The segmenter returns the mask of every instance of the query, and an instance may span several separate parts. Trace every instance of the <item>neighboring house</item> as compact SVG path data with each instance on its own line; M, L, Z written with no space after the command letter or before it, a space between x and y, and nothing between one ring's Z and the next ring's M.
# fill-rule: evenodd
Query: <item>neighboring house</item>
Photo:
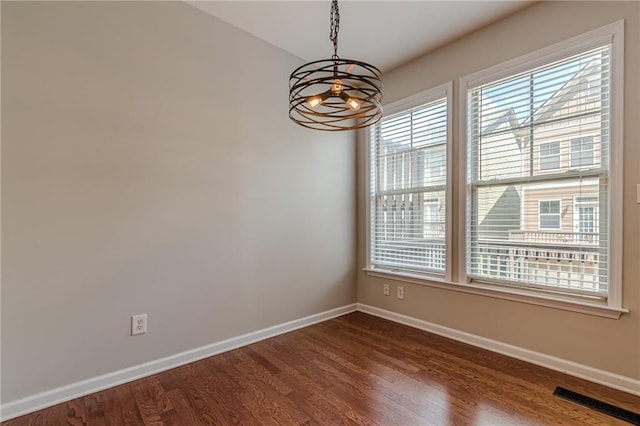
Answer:
M599 280L599 264L598 247L607 241L599 241L601 221L606 220L600 214L600 203L606 201L606 182L601 182L592 172L600 168L606 148L608 130L606 121L602 120L603 109L606 105L601 98L601 62L596 59L585 65L560 88L537 108L534 114L519 124L512 108L506 111L482 131L482 155L490 157L493 152L498 152L493 161L500 164L492 171L490 158L483 158L483 179L493 171L499 179L522 175L528 182L506 186L489 188L496 193L479 198L486 204L477 206L479 221L478 249L486 251L478 266L482 273L524 282L530 281L532 274L547 281L550 285L569 286L579 289L597 288ZM545 181L545 175L554 175L554 180ZM566 177L559 180L558 174Z
M542 126L536 126L533 132L534 142L533 153L524 149L524 166L526 172L533 166L533 175L538 176L563 171L571 173L586 169L600 168L602 158L602 140L606 135L608 129L602 129L600 84L598 80L600 64L594 61L586 66L560 90L545 103L537 112L535 121L549 123ZM547 242L556 238L561 242L598 243L594 234L598 232L598 207L599 191L597 179L574 179L561 188L557 185L531 184L522 189L527 193L524 197L524 230L539 230L555 236L546 238ZM557 121L570 114L576 117L574 124L580 126L580 134L568 133L566 120L561 128L554 127Z

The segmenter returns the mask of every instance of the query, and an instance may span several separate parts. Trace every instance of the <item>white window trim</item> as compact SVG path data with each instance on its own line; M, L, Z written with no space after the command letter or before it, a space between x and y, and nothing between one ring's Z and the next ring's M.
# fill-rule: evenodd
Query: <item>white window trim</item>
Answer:
M616 318L629 310L622 307L622 212L623 172L622 166L623 156L623 131L624 33L624 21L621 20L594 30L461 78L459 86L459 147L458 169L460 173L458 191L458 224L459 234L458 269L459 285L469 287L486 296L503 298L495 294L505 292L509 295L508 299L612 318ZM611 73L610 136L610 169L608 193L610 197L609 237L609 289L607 302L587 302L566 297L524 290L487 286L477 283L471 284L466 272L466 253L468 249L466 237L466 202L469 189L467 183L467 89L528 70L545 63L549 63L611 41ZM585 302L589 307L585 311Z
M562 200L558 199L539 199L538 202L538 230L562 230ZM541 223L541 202L554 202L558 201L559 211L557 214L559 217L559 227L555 228L542 228ZM556 213L545 213L545 215L556 215Z
M446 163L445 206L446 210L445 221L445 236L447 241L445 245L445 267L444 280L451 281L452 246L450 242L452 229L452 144L453 81L451 81L406 98L384 105L384 114L388 116L443 98L447 98L447 127L446 152L447 159ZM371 128L368 128L365 133L366 143L365 167L366 175L366 243L365 247L366 253L366 270L393 273L393 270L380 267L374 267L371 262L371 216L372 212L371 205L372 200L371 187ZM424 275L423 279L433 279L433 277Z

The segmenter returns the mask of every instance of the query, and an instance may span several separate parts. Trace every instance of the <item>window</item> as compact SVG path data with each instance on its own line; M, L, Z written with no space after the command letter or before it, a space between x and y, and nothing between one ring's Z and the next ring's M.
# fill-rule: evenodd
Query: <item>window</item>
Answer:
M548 142L540 144L539 169L541 171L545 170L560 169L560 142Z
M366 274L379 277L614 318L627 311L622 306L622 156L622 82L624 25L621 21L459 79L459 140L451 140L451 83L385 107L383 119L368 131L367 257ZM451 216L458 210L456 229L452 232ZM451 188L452 180L460 185Z
M593 196L589 196L575 197L574 204L574 229L576 241L593 244L598 244L599 212L599 200L597 195Z
M579 167L590 166L594 164L594 150L593 135L588 137L582 137L571 139L570 150L570 167L574 168Z
M446 85L393 105L385 106L385 115L380 122L371 128L369 133L371 178L370 207L370 238L369 263L371 268L444 276L447 271L447 243L446 239L447 203L447 171L450 111L450 85Z
M554 201L539 201L539 229L561 229L561 222L560 203L559 199Z
M465 105L463 115L466 141L465 270L466 284L483 288L500 287L501 291L580 302L600 300L605 306L621 308L620 273L620 229L614 218L620 218L619 205L612 200L621 200L621 169L612 169L613 158L619 158L621 102L616 97L621 91L620 73L622 27L619 23L519 59L461 79Z

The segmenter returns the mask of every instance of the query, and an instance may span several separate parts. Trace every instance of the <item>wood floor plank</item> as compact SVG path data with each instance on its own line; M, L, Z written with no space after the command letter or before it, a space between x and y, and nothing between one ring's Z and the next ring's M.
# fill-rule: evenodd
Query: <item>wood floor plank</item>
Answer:
M271 349L268 345L263 345L257 346L253 345L252 349L271 361L283 371L280 374L281 379L289 384L295 391L299 397L310 402L313 406L318 407L326 412L343 417L341 421L335 424L346 423L344 424L371 425L375 424L372 420L357 412L348 404L342 399L333 394L330 389L326 388L312 378L308 378L299 371L300 367L296 368L292 366L287 362L283 360L280 353Z
M322 380L330 390L341 398L345 399L357 407L366 407L375 422L386 424L416 424L420 423L414 413L404 407L395 405L383 394L362 383L356 373L343 369L339 365L329 358L304 346L302 337L287 343L291 346L289 358L301 357L296 364L308 363L308 370L312 372L311 377L315 377L315 380Z
M87 417L84 405L82 398L77 398L66 403L67 411L67 421L69 425L74 426L81 426L87 424Z
M200 392L210 403L213 409L219 412L225 419L225 424L236 424L251 425L259 423L234 395L243 391L239 388L232 388L230 380L226 379L220 370L216 370L217 374L212 371L205 363L201 363L192 365L194 374L198 376L196 380L199 386Z
M321 370L310 361L306 359L297 349L280 346L275 341L272 345L276 353L286 354L286 358L290 364L295 365L295 373L300 382L313 389L315 394L321 396L333 405L339 408L342 413L359 424L376 424L372 419L367 410L363 410L360 396L356 394L352 394L342 386L335 386L330 377L324 376Z
M175 387L167 392L167 397L170 399L178 417L181 420L182 424L186 424L196 426L206 425L208 423L203 423L190 401L180 388Z
M104 415L104 410L102 400L103 394L99 393L95 393L87 396L83 398L85 409L87 416L87 424L94 426L106 426Z
M147 378L131 383L132 393L141 416L142 416L144 424L151 426L162 426L163 424L157 402L155 399L155 393L149 384Z
M358 342L357 339L352 339L351 336L345 336L351 344L343 346L344 351L350 351L356 359L366 359L367 365L367 369L390 382L401 381L405 385L415 385L418 389L418 393L427 394L431 402L438 404L446 409L449 405L448 401L442 402L442 398L438 398L439 390L444 388L443 381L439 380L432 380L436 377L428 377L421 380L417 380L418 373L422 373L422 369L415 367L412 372L407 373L404 368L397 367L397 363L393 363L389 361L393 357L370 348L366 344ZM466 405L462 404L456 409L463 414ZM324 340L323 345L331 345L331 340ZM332 346L332 351L339 351L341 350ZM399 353L395 355L399 358L403 355ZM350 355L342 353L345 358ZM406 393L406 386L402 391ZM454 404L461 401L454 400ZM389 353L392 350L384 350ZM426 362L423 358L422 363ZM320 335L316 333L316 337Z
M277 424L306 424L310 419L307 415L299 410L285 398L284 398L272 389L270 385L263 382L251 371L247 371L237 362L236 351L231 351L226 354L229 365L227 369L229 376L245 391L241 393L243 405L250 409L253 415L261 420L264 415L272 419Z
M194 365L190 364L170 371L177 383L178 388L183 392L190 404L190 408L195 412L198 417L200 423L207 425L229 424L230 420L224 416L225 415L215 408L216 401L209 400L201 394L200 384L194 379L197 373L195 372Z
M342 359L343 368L350 368L358 371L365 386L373 386L396 404L404 405L411 410L433 424L444 424L446 419L446 412L449 405L434 395L443 393L436 389L430 388L429 384L417 380L412 377L419 369L409 372L401 368L400 371L395 371L389 364L387 359L378 360L374 353L358 346L355 342L340 347L333 345L331 339L327 339L321 331L313 331L308 333L311 339L318 341L315 349L332 354L337 361ZM362 363L362 359L366 359L366 368L357 366L358 362ZM346 365L344 361L350 362Z
M168 426L233 425L438 425L624 425L624 422L553 396L554 387L560 386L632 411L640 412L640 397L632 395L439 336L362 313L356 312L129 383L79 398L2 423L2 426L32 426L84 425L97 426L146 425Z
M275 392L281 395L286 395L292 392L292 389L278 378L277 375L272 373L260 363L256 362L253 356L247 354L255 353L249 348L241 348L233 352L233 355L239 360L233 364L240 370L263 383L263 385L269 387Z
M104 414L104 421L106 426L116 426L125 424L123 416L121 407L114 387L106 390L99 393L101 396L101 401Z
M129 383L114 388L122 411L122 418L124 426L139 425L144 424L142 417L135 400Z

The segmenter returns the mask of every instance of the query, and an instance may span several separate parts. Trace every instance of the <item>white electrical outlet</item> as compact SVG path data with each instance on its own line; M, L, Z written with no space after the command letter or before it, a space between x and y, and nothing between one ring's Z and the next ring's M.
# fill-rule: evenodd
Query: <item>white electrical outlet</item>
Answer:
M131 335L136 335L143 334L147 332L147 314L138 314L140 315L135 315L131 317Z
M404 298L404 287L402 286L398 286L397 289L397 298L403 300Z
M383 293L385 296L389 296L390 294L390 288L388 283L384 283L383 286Z

